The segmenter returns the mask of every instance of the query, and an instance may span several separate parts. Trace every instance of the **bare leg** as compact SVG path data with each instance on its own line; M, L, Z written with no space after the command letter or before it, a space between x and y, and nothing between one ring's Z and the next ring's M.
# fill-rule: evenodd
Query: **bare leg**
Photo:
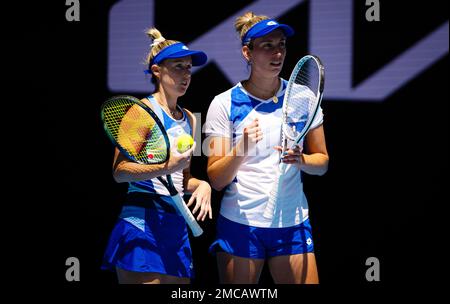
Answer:
M276 284L318 284L319 282L317 267L314 253L308 253L304 254L277 256L269 259L268 264L273 279Z
M129 271L116 267L116 270L119 284L189 284L191 279L183 277L179 277L157 273L149 272L145 273Z
M257 259L245 258L234 256L224 252L217 252L218 273L219 272L220 283L225 284L257 284L264 264L264 259Z

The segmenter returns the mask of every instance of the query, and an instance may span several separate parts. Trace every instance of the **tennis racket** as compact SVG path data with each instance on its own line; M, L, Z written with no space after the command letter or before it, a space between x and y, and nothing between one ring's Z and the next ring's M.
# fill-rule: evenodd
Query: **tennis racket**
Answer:
M303 140L309 130L316 115L319 109L322 97L324 85L324 68L319 58L313 55L306 55L299 60L291 74L287 86L283 103L282 114L281 141L282 151L280 155L280 161L276 178L274 185L269 195L269 199L263 214L266 219L271 219L282 210L281 206L283 201L280 198L283 192L283 181L286 172L287 164L281 161L283 157L288 149L288 143L292 143L290 147L297 145Z
M158 164L166 162L170 156L170 141L163 125L155 113L146 105L137 98L130 96L121 95L113 97L104 102L101 108L101 116L106 133L114 145L130 160L142 164ZM184 218L195 237L199 236L204 232L197 222L181 196L177 191L173 183L170 173L165 179L161 176L157 177L160 182L167 188L176 207Z

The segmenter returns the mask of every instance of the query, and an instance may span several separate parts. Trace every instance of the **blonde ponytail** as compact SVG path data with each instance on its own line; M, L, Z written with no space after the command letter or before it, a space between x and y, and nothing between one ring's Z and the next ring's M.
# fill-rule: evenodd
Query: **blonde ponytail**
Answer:
M263 20L270 19L268 16L264 15L255 15L253 12L249 11L243 15L236 18L235 24L235 28L241 40L242 40L245 35L250 28L255 24Z
M168 40L164 38L159 30L154 27L147 30L146 33L151 40L152 40L152 44L150 46L150 50L145 61L146 64L149 65L152 59L163 49L168 46L173 44L178 43L178 41L172 40Z

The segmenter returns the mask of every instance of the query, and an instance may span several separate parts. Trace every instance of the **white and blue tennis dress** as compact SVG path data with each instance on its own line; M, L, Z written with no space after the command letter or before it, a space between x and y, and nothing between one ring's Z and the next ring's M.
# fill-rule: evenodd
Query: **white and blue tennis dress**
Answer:
M265 100L253 96L239 83L232 88L216 96L213 100L208 110L204 131L207 137L222 137L229 138L234 146L239 141L245 128L257 117L263 133L263 139L250 151L240 166L234 179L224 190L217 227L217 240L210 246L211 251L221 250L237 256L256 258L262 258L279 255L312 252L313 248L311 232L308 217L308 204L303 188L300 170L294 166L288 165L281 198L283 205L281 212L272 220L266 219L263 215L277 172L279 161L279 152L272 147L280 145L281 119L283 100L287 84L287 80L281 79L280 87L276 94L277 99L273 98ZM323 114L320 108L310 128L315 128L323 124Z
M180 277L193 277L192 253L189 241L186 222L174 206L168 190L157 178L129 183L127 197L118 220L111 234L103 259L102 269L108 269L113 270L117 267L130 271L141 272L153 272ZM153 97L149 96L148 98L155 112L163 124L168 134L172 147L174 147L176 138L182 134L192 134L192 128L186 112L180 108L183 114L182 119L176 120L166 113ZM178 192L183 196L183 172L181 170L171 174L174 185Z

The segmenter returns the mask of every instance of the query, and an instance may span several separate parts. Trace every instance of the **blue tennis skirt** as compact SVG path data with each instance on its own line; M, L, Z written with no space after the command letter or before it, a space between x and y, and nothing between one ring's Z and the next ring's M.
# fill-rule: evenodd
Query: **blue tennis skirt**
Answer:
M191 278L194 276L192 254L188 235L187 226L183 217L177 214L161 211L155 209L135 206L124 206L120 217L114 227L105 251L101 268L105 270L115 270L115 266L128 271L158 273L181 277Z

